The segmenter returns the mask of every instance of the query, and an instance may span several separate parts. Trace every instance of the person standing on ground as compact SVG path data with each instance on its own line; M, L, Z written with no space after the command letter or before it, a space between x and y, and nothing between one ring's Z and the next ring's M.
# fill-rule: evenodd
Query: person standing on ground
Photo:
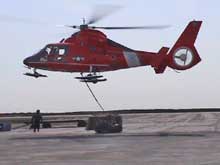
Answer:
M36 129L38 133L40 129L40 123L43 121L42 116L40 113L40 110L37 110L36 113L33 114L32 117L31 121L34 133L35 131L36 133Z

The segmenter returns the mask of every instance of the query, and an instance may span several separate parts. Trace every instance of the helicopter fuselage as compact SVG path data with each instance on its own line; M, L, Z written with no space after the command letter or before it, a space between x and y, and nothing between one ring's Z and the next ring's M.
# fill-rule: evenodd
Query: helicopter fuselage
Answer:
M92 73L110 71L129 68L149 65L153 67L156 73L163 73L167 66L179 70L183 70L188 69L197 64L201 60L194 46L194 43L201 25L202 21L191 21L185 30L177 41L173 48L170 50L166 47L162 47L159 51L155 53L153 52L139 51L128 48L122 45L107 38L105 34L97 30L89 29L84 29L74 34L70 37L66 39L59 43L49 44L39 52L30 57L29 57L24 60L24 64L28 66L36 69L40 69L52 71L75 72L79 72L81 73L88 72ZM192 57L188 59L192 61L187 62L187 56L189 52Z
M146 52L140 51L136 51L119 44L109 39L101 32L96 30L87 29L81 31L74 34L69 38L60 43L49 44L39 52L30 57L29 57L24 60L24 64L28 65L30 67L47 70L53 71L76 72L100 72L109 71L134 67L149 65L155 53Z

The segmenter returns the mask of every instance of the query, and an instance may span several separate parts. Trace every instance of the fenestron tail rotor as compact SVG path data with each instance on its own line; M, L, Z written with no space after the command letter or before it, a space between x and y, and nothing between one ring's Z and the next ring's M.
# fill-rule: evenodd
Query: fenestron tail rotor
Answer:
M175 52L175 53L174 57L173 57L176 64L180 66L184 66L183 67L188 65L192 62L193 58L193 54L191 50L188 48L184 47L179 49Z

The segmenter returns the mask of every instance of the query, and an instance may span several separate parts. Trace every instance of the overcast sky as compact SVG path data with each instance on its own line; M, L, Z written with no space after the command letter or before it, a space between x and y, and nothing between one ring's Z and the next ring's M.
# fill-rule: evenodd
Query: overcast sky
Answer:
M114 0L110 1L90 0L82 0L78 1L70 0L8 0L0 2L0 37L1 35L0 72L1 77L0 86L0 112L28 112L35 111L38 107L43 112L58 112L100 110L85 85L74 78L80 74L39 71L40 73L48 75L48 78L42 78L36 79L22 75L28 70L23 67L23 58L31 55L49 43L55 43L74 32L72 29L56 27L57 24L82 24L82 17L89 18L95 5L104 4L112 4L122 6L121 10L113 14L98 22L96 25L103 26L150 25L168 24L173 26L165 30L146 31L142 30L138 31L103 31L109 38L134 49L157 52L163 46L172 47L183 30L190 20L202 20L203 22L201 29L196 42L196 46L201 56L202 60L198 65L189 70L177 73L168 67L163 75L156 75L151 67L145 67L102 73L109 81L96 84L91 86L95 93L106 110L141 108L191 108L220 107L220 55L219 51L220 45L220 10L219 12L220 1L216 0L205 1L197 0L187 0L183 1L175 0L170 0L164 1L158 0L150 1L142 0L136 1L130 0ZM41 24L41 22L47 22L49 25Z

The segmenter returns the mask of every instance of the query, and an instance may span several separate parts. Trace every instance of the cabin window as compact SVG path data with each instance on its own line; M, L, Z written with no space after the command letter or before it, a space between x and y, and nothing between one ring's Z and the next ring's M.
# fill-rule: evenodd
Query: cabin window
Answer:
M59 55L64 55L65 53L65 49L64 48L60 48L59 51Z

